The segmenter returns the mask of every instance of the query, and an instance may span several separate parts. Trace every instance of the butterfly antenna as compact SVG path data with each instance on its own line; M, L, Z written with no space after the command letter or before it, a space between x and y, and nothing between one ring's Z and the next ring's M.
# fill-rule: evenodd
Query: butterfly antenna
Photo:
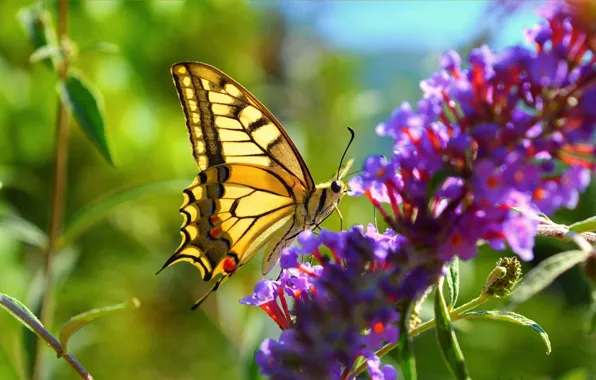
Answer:
M344 151L340 161L337 173L337 177L336 180L339 180L339 176L341 169L342 164L346 154L349 148L355 137L355 133L353 129L351 127L347 127L351 135L351 137Z
M357 174L364 171L364 169L358 169L360 170L356 170L345 175L347 176L344 177L349 177L353 175Z

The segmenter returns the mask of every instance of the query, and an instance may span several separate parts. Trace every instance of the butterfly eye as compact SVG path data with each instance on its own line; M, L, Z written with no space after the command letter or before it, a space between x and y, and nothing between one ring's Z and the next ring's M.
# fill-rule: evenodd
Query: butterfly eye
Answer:
M340 182L336 180L332 182L330 187L333 192L335 193L339 193L341 191L341 187Z

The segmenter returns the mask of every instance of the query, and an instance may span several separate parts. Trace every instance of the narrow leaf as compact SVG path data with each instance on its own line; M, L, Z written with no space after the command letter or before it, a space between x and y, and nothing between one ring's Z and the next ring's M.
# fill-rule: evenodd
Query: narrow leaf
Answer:
M593 232L596 231L596 216L594 216L589 218L582 221L576 222L569 226L569 230L572 231L579 233L589 232Z
M508 311L500 311L497 310L493 311L484 311L468 312L459 317L464 318L487 319L503 321L523 326L529 328L534 332L538 334L544 343L547 349L547 355L551 353L551 344L548 335L543 328L534 321L529 319L522 315Z
M451 322L447 305L444 298L442 289L443 281L440 280L435 292L435 300L434 305L436 324L436 329L438 342L444 357L453 375L458 379L471 379L466 368L463 355L458 343L456 335Z
M33 329L32 325L36 324L43 327L42 323L38 319L25 305L15 298L9 296L3 293L0 293L0 306L6 310L18 320L26 327L33 332L37 334L36 330Z
M511 310L527 300L537 293L545 288L554 281L557 277L577 264L585 261L588 256L588 253L578 250L573 250L560 253L550 257L539 263L536 267L526 274L523 281L517 286L509 297L508 302L505 307L506 310Z
M35 63L40 61L44 61L56 57L60 57L61 53L60 48L54 45L46 45L40 47L33 52L30 57L30 62Z
M66 79L58 84L58 91L63 102L68 105L71 111L86 135L109 163L113 165L105 134L104 125L100 95L93 90L81 77L81 75L76 73L71 70Z
M34 6L23 8L19 11L17 16L21 24L31 41L35 49L37 50L46 46L55 44L55 40L53 28L51 23L51 19L47 11L38 6L34 5ZM43 61L48 67L52 68L53 66L52 60L48 57L44 57Z
M411 312L411 302L404 306L401 313L399 330L400 332L396 355L405 380L413 380L417 379L417 374L412 342L409 332L408 324Z
M458 298L459 292L459 260L456 256L450 265L448 272L445 276L445 281L447 286L448 302L447 306L450 311L456 304Z
M61 329L59 335L59 339L63 347L64 353L68 353L67 344L71 336L83 327L100 317L110 314L117 311L133 308L138 308L140 305L139 299L133 298L132 300L116 305L93 309L84 313L75 316L65 323Z
M46 246L48 239L46 234L38 227L31 222L17 215L7 215L5 216L0 216L0 229L4 229L10 231L15 237L24 242L31 245L42 249Z
M188 186L189 180L171 180L169 181L158 182L141 185L133 188L116 191L86 206L77 212L70 221L66 225L61 243L63 245L67 245L73 241L77 237L95 223L107 215L118 206L128 201L134 200L138 200L143 197L152 195L174 193L180 193L181 190Z

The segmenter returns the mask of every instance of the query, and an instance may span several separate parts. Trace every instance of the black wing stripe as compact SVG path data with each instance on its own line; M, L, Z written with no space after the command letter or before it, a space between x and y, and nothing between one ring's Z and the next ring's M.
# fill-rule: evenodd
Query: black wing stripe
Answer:
M268 124L269 124L269 122L266 118L262 117L257 120L249 125L247 129L251 133Z
M202 137L205 143L205 154L208 160L208 167L224 163L226 163L222 155L222 146L217 129L215 125L214 115L211 109L209 101L207 97L207 92L203 87L198 77L191 76L192 83L198 100L198 104L201 121L200 126L202 133ZM185 66L189 72L191 71L187 64Z
M238 243L254 225L261 217L272 213L283 209L288 207L295 206L295 204L290 204L274 209L270 210L262 214L256 216L244 217L247 218L254 218L254 219L251 223L245 230L243 234L235 241L231 248L233 249L236 243Z

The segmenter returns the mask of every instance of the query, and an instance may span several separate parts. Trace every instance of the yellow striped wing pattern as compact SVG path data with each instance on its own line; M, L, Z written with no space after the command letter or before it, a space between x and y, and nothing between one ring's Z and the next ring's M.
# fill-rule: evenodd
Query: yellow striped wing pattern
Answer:
M184 198L180 211L184 219L181 230L182 242L172 257L164 264L164 268L177 262L187 261L199 268L204 281L216 280L214 287L193 306L198 306L207 296L266 244L279 250L276 239L282 239L295 225L296 206L303 203L305 195L314 189L313 180L299 152L274 116L244 87L216 68L197 62L182 62L174 65L171 71L184 113L195 160L200 170L193 183L183 192ZM275 263L269 256L263 263L264 271L268 271Z

